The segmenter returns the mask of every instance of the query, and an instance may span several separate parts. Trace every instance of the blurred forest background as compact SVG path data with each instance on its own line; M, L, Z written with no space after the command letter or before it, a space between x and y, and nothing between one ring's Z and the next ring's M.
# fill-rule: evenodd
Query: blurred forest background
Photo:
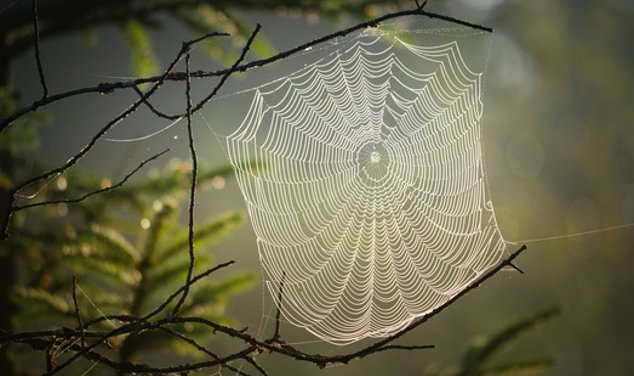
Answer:
M634 50L630 39L634 32L634 4L627 0L589 1L441 0L428 2L427 9L495 28L484 86L483 147L491 194L501 231L508 242L569 234L634 222ZM189 171L186 135L181 124L149 140L124 144L102 143L78 165L40 190L36 200L76 197L119 180L143 160L169 146L173 151L148 165L123 188L76 204L27 209L14 216L9 237L0 247L0 329L13 330L75 324L70 294L73 270L78 278L80 307L89 318L105 312L143 312L185 278L186 264L185 201ZM634 368L634 301L631 297L634 286L634 229L625 228L586 236L532 242L517 263L526 273L503 272L406 338L405 343L435 344L437 349L414 353L383 352L346 366L324 369L272 356L262 362L275 375L343 375L381 375L484 374L466 367L474 353L524 318L527 327L554 313L547 308L560 305L562 314L544 326L496 349L495 367L525 361L536 375L626 375ZM182 42L210 30L228 31L233 37L203 43L192 57L194 69L213 70L233 61L257 21L264 27L249 55L251 59L269 55L385 12L414 6L413 2L358 1L118 1L40 0L41 58L51 92L156 74L170 62ZM209 131L197 133L201 165L201 188L197 208L199 269L232 259L238 263L199 286L186 308L193 313L239 327L271 329L270 301L262 288L255 239L245 216L241 196L214 136ZM57 103L28 116L0 135L0 191L4 196L13 183L60 164L82 148L95 131L138 97L131 90L110 95L88 95ZM31 1L1 0L0 15L0 119L42 96L33 53ZM192 355L181 345L174 354L168 338L145 338L141 335L118 342L120 359L159 359L163 353L181 359ZM1 348L1 375L42 369L24 347ZM161 128L150 111L139 111L125 121L120 136L133 137ZM182 83L169 83L157 96L156 105L169 112L182 112L184 100ZM337 351L331 346L308 342L309 349L327 354ZM222 347L227 345L201 332L201 339ZM210 89L200 80L194 94L200 95ZM303 336L284 325L291 336ZM96 368L93 374L109 374Z

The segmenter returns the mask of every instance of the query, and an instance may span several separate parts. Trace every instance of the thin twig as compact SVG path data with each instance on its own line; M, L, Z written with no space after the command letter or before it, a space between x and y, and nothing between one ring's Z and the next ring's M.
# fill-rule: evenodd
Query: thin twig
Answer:
M15 196L22 189L34 183L43 181L53 176L58 175L64 172L81 160L110 129L137 110L139 106L147 101L162 85L170 74L173 69L182 57L185 51L181 49L158 80L154 82L150 89L139 99L98 131L81 150L74 155L63 164L34 177L28 179L10 190L7 203L9 208L13 207ZM7 239L7 229L13 212L9 209L3 217L0 225L4 228L0 228L1 235L1 239ZM208 33L205 37L224 35L223 33ZM196 42L202 40L201 38L196 38Z
M157 307L152 311L142 318L141 320L148 320L163 311L175 298L183 293L185 287L184 285L179 288L166 299ZM227 262L222 263L199 274L190 280L190 286L209 275L218 270L230 266L236 262L232 260Z
M222 366L242 375L246 374L229 363L242 358L263 375L267 375L266 370L256 362L254 356L266 350L297 360L309 362L322 367L334 363L346 364L352 360L385 351L430 349L433 345L397 345L391 343L436 315L507 266L516 267L512 262L526 247L522 247L470 284L465 289L425 316L418 319L404 329L357 351L345 354L328 356L306 353L284 343L281 338L280 329L284 279L280 282L275 330L270 340L262 341L247 333L246 329L238 330L201 317L178 317L178 311L186 299L191 286L217 270L233 264L233 261L218 265L193 277L195 262L194 209L198 168L191 116L215 96L231 74L272 63L284 59L305 49L368 27L375 27L386 20L411 15L420 15L443 20L481 30L493 31L488 28L449 17L424 11L427 2L420 4L417 0L415 9L392 13L322 37L265 59L242 64L260 27L259 23L245 45L240 56L231 67L213 72L190 71L190 56L191 46L211 36L224 35L220 33L211 33L184 43L179 52L164 73L158 76L120 82L107 83L54 95L49 97L39 53L39 30L36 0L32 0L34 8L35 47L39 73L44 92L43 98L33 104L18 111L0 123L0 132L24 114L51 103L85 93L95 92L106 94L118 89L131 88L139 95L139 99L106 125L76 154L63 165L32 178L19 185L11 191L9 201L12 212L35 206L66 202L79 202L90 196L121 186L146 163L162 155L165 151L143 162L115 186L95 191L76 199L53 201L13 207L16 193L30 184L42 181L62 173L79 161L111 128L144 104L157 116L165 118L186 117L190 152L192 160L192 181L190 186L188 231L189 261L186 282L146 316L140 318L129 315L104 316L83 324L76 295L77 281L73 278L73 298L79 330L63 328L11 334L0 331L0 343L19 342L28 344L34 348L47 351L47 375L58 373L80 358L92 360L121 372L154 373L187 372L209 367ZM114 361L94 350L113 337L155 330L165 331L196 347L213 359L201 362L160 368L138 363ZM234 339L242 341L247 345L241 350L226 357L221 357L169 326L189 323L203 325ZM169 81L186 81L186 113L182 115L170 115L161 112L150 103L150 98L164 82ZM191 88L191 78L220 77L219 81L212 91L197 104L192 105ZM75 352L59 365L49 362L49 356L52 351L51 338L64 338L72 344L68 347ZM121 321L120 326L104 331L87 331L88 328L110 318ZM166 317L150 321L177 298L179 299L171 313ZM186 72L171 72L184 56ZM144 94L137 86L146 83L154 84ZM76 344L78 337L82 344ZM86 343L87 337L91 343Z
M244 359L250 364L258 371L264 376L269 376L269 375L265 369L259 364L257 363L256 359L250 356L244 357L246 358Z
M433 19L437 19L482 31L493 32L492 28L436 13L423 10L425 2L419 7L387 14L356 25L347 29L335 32L264 59L257 60L237 66L231 69L224 69L210 72L200 71L191 72L190 77L195 78L205 78L222 76L228 72L243 72L250 69L263 66L286 58L297 53L301 53L305 49L368 27L375 27L384 22L389 20L406 16L423 16ZM57 101L80 95L91 93L107 94L119 89L133 89L142 84L157 82L162 80L162 75L131 80L112 82L105 82L95 86L76 89L50 96L18 110L4 120L0 122L0 133L18 118L41 107ZM186 79L184 72L174 72L163 80L182 81ZM182 115L171 115L169 119L175 119Z
M231 328L200 317L185 317L169 316L154 322L145 321L141 319L129 318L130 322L112 330L102 333L87 332L85 336L96 337L96 341L84 347L75 346L71 348L77 352L62 364L53 369L49 374L53 374L63 369L80 357L93 360L98 360L113 368L133 372L176 372L221 365L235 359L245 359L252 354L259 353L264 349L297 360L308 362L323 368L329 364L346 364L353 360L365 357L379 352L395 350L416 350L433 348L429 345L395 345L391 343L443 311L459 299L476 288L513 262L527 247L523 246L500 262L488 272L483 274L464 289L445 303L397 333L359 350L351 353L328 356L306 353L284 344L274 344L258 340L244 331ZM210 327L215 332L220 332L230 337L244 341L247 346L244 350L226 357L198 363L191 365L183 365L159 369L145 365L125 363L118 363L106 358L102 359L97 359L100 355L91 350L109 338L130 333L160 329L170 325L195 323ZM80 336L81 332L66 328L53 331L41 331L26 333L11 334L0 337L0 343L11 342L18 342L31 343L41 337L59 336L61 338L68 338ZM172 299L183 291L183 285L179 290L170 296L168 300ZM205 276L201 274L192 279L192 284ZM212 270L202 274L211 274ZM215 270L223 266L219 265Z
M187 125L188 143L192 165L192 174L191 179L188 212L188 249L189 261L186 278L184 291L179 300L172 310L172 315L175 315L185 301L189 292L191 280L195 263L195 228L194 219L195 201L198 166L198 159L195 147L192 125L191 112L192 114L191 85L191 78L189 77L190 61L191 54L189 46L183 46L186 48L185 65L187 74L186 87L186 119Z
M53 369L55 361L53 355L53 348L55 344L55 339L53 339L53 341L52 339L47 347L46 345L45 358L45 363L47 372L49 372Z
M160 111L147 99L144 102L150 111L154 113L157 117L172 120L174 120L178 118ZM139 95L140 98L143 98L143 92L138 86L134 86L133 88L135 92Z
M17 342L32 338L52 337L59 338L77 338L81 337L81 331L64 327L61 328L42 330L13 333L7 333L0 336L0 344L3 344L13 342ZM100 332L86 331L84 333L87 338L98 338L104 334ZM88 323L83 326L86 327Z
M80 354L85 359L98 362L120 372L131 373L147 373L160 374L167 373L188 372L211 367L220 366L226 363L244 358L254 350L251 348L246 348L223 358L173 366L161 367L154 367L147 364L115 361L95 351L89 350L85 350L88 348L82 348L76 344L72 344L69 349L76 351L75 355ZM27 344L37 350L45 350L50 345L50 341L30 338L18 341ZM62 365L51 369L43 374L48 376L56 374L66 367ZM54 365L54 361L50 364Z
M108 131L113 127L138 109L138 107L154 94L162 85L167 79L176 65L182 57L185 52L182 48L160 77L154 82L152 86L144 95L116 117L110 121L94 135L86 145L78 152L62 165L37 176L30 178L12 189L12 196L25 187L31 184L45 180L55 175L59 175L73 166L83 158ZM225 35L217 33L210 33L205 36ZM200 37L195 40L200 40Z
M282 279L280 282L277 300L278 301L275 322L274 334L272 336L268 341L270 343L281 343L280 326L281 316L283 297L283 289L285 281L286 275L284 271L282 275Z
M436 345L387 345L378 349L373 353L376 353L386 351L399 350L403 350L410 351L426 349L434 349Z
M217 355L194 340L170 328L166 327L160 327L159 329L168 333L178 338L194 347L200 351L208 355L212 358L216 360L221 360L221 358ZM225 367L238 375L249 376L248 374L235 367L228 363L225 363L221 366ZM250 357L246 357L245 360L251 359Z
M77 281L76 276L73 272L73 279L72 296L75 309L75 313L76 319L78 323L78 327L81 334L81 348L85 347L85 343L86 338L85 336L84 327L80 311L78 303L76 291L77 287Z
M131 322L102 334L96 341L89 345L85 346L66 360L66 361L55 368L50 374L54 374L69 366L78 359L85 356L87 354L93 349L103 343L110 338L133 332L138 332L148 328L151 325L143 319ZM163 304L146 316L147 317L151 317L157 314L164 308L177 296L184 291L185 286L181 286L176 292L168 297ZM191 283L195 282L217 270L227 266L233 264L233 260L226 263L218 265L204 273L192 279ZM164 321L158 325L154 324L154 327L158 327L168 322Z
M230 69L224 74L209 95L200 102L198 107L192 108L191 93L191 78L189 71L190 48L193 43L203 40L199 38L191 42L184 43L182 49L186 54L185 58L186 74L186 99L187 104L186 113L188 137L190 156L192 163L192 178L190 188L190 192L188 214L189 219L188 224L189 262L183 294L173 309L172 314L175 315L185 301L188 294L195 262L194 241L195 232L194 229L194 212L197 174L198 170L197 155L194 141L191 116L192 111L198 111L203 105L217 94L228 78L234 71ZM231 68L235 68L242 62L250 48L257 34L262 27L258 23L244 47L240 55L236 60Z
M161 80L158 81L144 94L143 98L136 101L124 111L112 120L110 121L93 136L90 140L79 152L74 155L66 162L62 165L58 167L45 172L37 176L31 178L18 185L12 192L16 192L31 184L45 180L55 175L58 175L64 172L81 160L94 146L112 127L120 122L131 114L136 111L139 106L144 102L144 100L154 94L156 90L160 87L171 70L180 58L180 56L177 56L164 73Z
M211 92L202 100L198 104L194 106L192 111L195 112L199 111L205 104L215 96L216 96L219 90L224 84L231 74L239 70L236 68L238 68L246 56L246 54L250 49L253 42L256 36L261 29L261 25L258 22L255 29L251 34L241 52L240 56L235 61L233 65L228 69L221 74L221 77L218 83ZM187 77L191 76L188 72Z
M259 341L247 333L212 322L203 318L195 317L175 317L171 318L170 322L175 323L198 323L211 327L213 330L222 332L231 337L237 338L256 346L298 360L309 362L317 365L322 368L329 364L346 364L355 359L363 358L374 353L384 351L383 348L394 346L391 343L435 316L446 309L458 300L498 273L502 269L506 267L527 248L524 245L501 261L494 267L486 273L483 274L446 302L426 315L421 317L402 330L395 334L380 340L371 345L350 353L330 356L325 356L317 354L309 354L296 349L288 345L272 344L265 341ZM425 345L421 348L429 348L429 346Z
M148 158L144 160L135 168L131 171L121 180L117 184L89 192L78 198L70 199L53 200L29 204L19 206L15 206L11 209L14 213L25 209L41 206L64 203L66 204L73 203L79 203L92 196L108 192L118 188L122 186L137 172L148 163L160 157L171 150L167 149Z
M515 264L513 263L509 263L509 267L510 267L515 270L521 274L525 274L524 271Z
M48 88L46 82L45 76L43 70L40 54L40 31L39 26L38 7L37 0L32 0L33 16L34 40L35 57L40 81L43 91L42 100L46 99L48 95Z
M482 275L457 294L443 304L439 306L404 329L393 335L385 338L366 348L350 354L346 357L350 359L363 357L401 337L405 334L411 331L446 309L456 301L463 297L499 272L499 271L508 266L527 248L524 244L521 247L499 263L493 268L486 273Z

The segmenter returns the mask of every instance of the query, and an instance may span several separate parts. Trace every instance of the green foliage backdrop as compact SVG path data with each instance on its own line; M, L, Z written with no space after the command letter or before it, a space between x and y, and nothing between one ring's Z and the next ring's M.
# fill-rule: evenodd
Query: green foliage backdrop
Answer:
M491 190L502 231L508 240L566 234L634 221L634 132L630 131L634 120L634 56L628 39L634 31L634 8L626 1L595 2L570 0L556 2L474 1L431 1L429 6L451 15L491 25L496 29L485 86L484 149ZM494 286L482 288L416 334L439 348L423 355L382 355L339 369L297 368L298 374L385 374L476 375L545 374L564 375L625 374L634 367L630 343L634 330L629 321L634 305L627 297L634 284L631 272L633 231L627 229L589 236L535 243L519 264L527 275L503 274ZM189 176L188 162L161 157L122 187L75 204L59 204L22 211L13 217L9 239L0 245L0 329L7 330L77 324L71 291L76 287L78 304L86 322L107 313L145 313L185 278L187 267L187 229L182 220ZM102 57L93 63L123 76L146 76L158 73L180 41L214 29L233 33L226 41L205 41L197 57L216 66L232 62L256 21L269 21L250 53L266 57L282 45L307 40L357 18L374 16L399 7L411 7L413 2L357 1L100 1L41 1L39 14L44 67L53 87L80 87L87 77L62 74L65 68L80 70L81 55ZM194 289L183 310L231 325L257 323L263 312L252 307L261 301L257 275L257 257L241 205L228 191L234 188L229 167L204 163L200 178L207 207L197 226L200 271L224 259L230 251L244 268L210 278ZM86 119L99 118L101 108L122 106L114 96L102 96L81 112L84 103L29 114L0 135L0 194L3 204L12 184L33 175L70 155L89 129ZM33 44L31 3L25 0L0 2L0 119L40 96L32 53ZM116 175L94 160L50 182L37 195L43 201L76 197L114 184ZM173 345L181 356L191 360L193 346L175 345L173 336L139 334L112 342L122 360L148 359ZM39 373L45 365L40 356L24 345L0 348L0 374ZM557 309L530 314L554 302L562 302L564 316L532 336L528 331L555 314ZM285 374L289 364L272 364L272 374ZM500 330L469 345L469 338L496 330ZM202 342L215 339L193 333ZM192 333L185 324L176 330ZM59 342L60 355L67 344Z

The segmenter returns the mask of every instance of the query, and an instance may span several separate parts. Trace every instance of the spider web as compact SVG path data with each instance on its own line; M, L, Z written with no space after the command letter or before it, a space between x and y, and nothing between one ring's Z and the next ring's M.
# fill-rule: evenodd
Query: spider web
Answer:
M283 283L282 312L286 320L333 344L346 344L368 337L382 337L393 334L450 299L500 259L506 246L498 228L486 186L480 139L481 97L481 74L468 69L456 40L440 41L430 38L419 44L408 43L407 34L372 30L347 38L328 50L328 55L276 80L247 91L250 103L240 125L224 139L257 239L259 254L269 292L278 305L279 286ZM254 160L262 161L258 169L245 162Z

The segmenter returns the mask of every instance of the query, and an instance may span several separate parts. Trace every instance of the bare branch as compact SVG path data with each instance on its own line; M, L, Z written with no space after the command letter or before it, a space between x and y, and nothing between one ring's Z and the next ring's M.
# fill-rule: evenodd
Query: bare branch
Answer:
M464 296L498 273L499 271L508 266L527 248L524 245L497 264L494 268L483 274L459 293L454 296L442 305L414 322L404 329L393 335L378 341L371 345L357 351L345 354L329 356L325 356L317 354L309 354L296 349L291 346L283 344L272 344L268 342L259 341L250 335L244 332L218 324L202 318L192 317L175 317L171 318L171 322L193 322L205 325L210 327L216 331L222 332L231 337L237 338L256 346L294 359L309 362L324 367L329 364L346 364L355 359L359 359L375 353L385 351L391 349L405 349L408 347L398 346L394 347L391 343L443 311ZM420 348L430 348L430 345L424 345Z
M43 70L40 54L40 32L39 28L38 7L37 0L32 0L33 16L34 38L35 55L39 78L43 91L42 99L46 99L48 95L48 88L46 82L45 76Z
M373 352L376 353L385 351L398 350L402 350L411 351L425 349L433 349L436 347L433 345L387 345L380 348Z
M105 332L85 332L86 337L97 339L93 343L84 347L76 346L71 348L76 352L67 361L53 369L49 374L53 374L65 368L80 357L99 361L113 368L130 372L171 372L188 371L225 364L232 360L241 359L249 361L249 357L262 351L267 350L293 359L311 363L323 368L330 364L346 364L355 359L359 359L379 352L399 350L405 350L409 351L434 348L432 345L396 345L391 343L443 311L459 299L492 277L504 268L509 266L527 247L523 246L481 276L444 304L396 334L381 340L360 350L345 354L327 356L303 352L291 346L281 343L270 343L266 341L260 341L243 330L234 329L200 317L185 317L169 316L154 322L148 322L145 318L137 319L130 317L120 317L129 323ZM161 330L173 324L196 323L209 327L214 331L242 341L246 344L246 348L234 354L204 362L163 368L156 368L146 365L126 363L118 363L106 358L101 359L99 355L92 350L109 338L125 334L151 330ZM82 332L66 328L61 329L10 334L0 337L0 343L14 342L33 343L33 341L42 341L42 337L76 338L80 336ZM228 262L195 277L191 280L192 284L212 272L230 264ZM164 308L172 300L181 293L185 287L183 286L160 305ZM162 308L158 308L155 312L161 312ZM157 313L153 313L145 317L153 316Z
M243 358L253 351L250 347L222 358L211 360L173 366L163 367L154 367L146 364L126 362L118 362L107 357L97 352L83 348L76 344L69 345L69 350L76 351L75 355L80 354L84 358L107 366L118 371L128 373L166 373L187 372L212 367L218 366ZM50 341L39 339L24 339L19 342L29 345L34 349L39 350L46 350L50 344ZM56 374L64 368L67 361L60 366L48 370L43 374L47 376ZM48 364L54 365L54 361L50 361Z
M66 171L83 158L107 132L144 104L158 117L170 119L185 118L192 169L191 183L189 187L188 224L188 262L186 280L149 313L142 317L127 314L103 316L84 323L76 295L77 281L73 275L72 296L77 329L61 327L54 329L15 333L1 331L0 344L21 343L46 352L46 375L52 375L60 372L81 358L102 364L122 373L185 373L212 367L224 367L239 375L247 375L240 367L236 367L232 362L241 360L249 363L260 375L268 376L266 369L258 363L256 357L264 352L277 354L292 360L304 361L322 367L332 364L346 364L353 360L386 351L415 351L433 348L433 345L400 345L393 342L443 311L462 297L479 286L505 267L519 268L513 264L514 259L525 250L524 245L471 283L466 288L426 315L417 319L404 329L393 335L379 340L357 351L334 355L323 355L304 352L283 342L280 328L283 305L283 296L286 273L279 284L274 332L269 340L261 340L250 334L247 329L237 329L203 317L181 317L179 312L185 303L192 286L214 272L233 264L232 260L194 276L196 256L195 249L195 225L194 220L198 173L198 159L193 129L192 116L217 94L231 74L262 66L285 59L306 49L369 27L375 27L388 20L406 16L425 16L480 30L491 32L490 28L423 10L427 3L416 0L416 8L388 14L321 37L264 59L242 63L261 27L259 23L243 47L240 55L230 67L215 71L191 71L190 63L192 46L210 37L228 34L213 32L183 43L179 51L161 75L118 82L105 83L49 96L40 56L37 0L32 0L36 59L40 80L44 93L42 99L17 111L0 123L0 131L4 130L17 119L29 112L58 101L89 93L108 94L120 89L133 89L140 97L117 116L106 124L74 155L64 164L24 181L11 190L9 200L10 210L1 229L5 233L11 213L38 206L62 203L77 203L95 195L120 187L146 164L165 154L169 149L144 160L118 183L112 186L90 192L78 198L43 202L13 206L17 192L32 184L39 183ZM163 331L194 347L209 358L199 362L161 367L111 359L102 348L111 338L151 331ZM161 112L149 100L166 81L185 81L186 106L184 114L169 114ZM204 327L232 339L240 350L223 357L179 331L183 324L193 324ZM194 104L192 98L192 78L219 77L218 83L202 100ZM56 340L61 339L70 352L62 363L55 364ZM184 58L184 72L173 72L177 65ZM102 322L112 320L115 327L103 328ZM145 93L138 86L142 84L153 84ZM171 311L166 308L176 301Z
M509 266L513 269L520 273L521 274L525 274L524 271L515 264L513 263L509 263Z
M10 193L8 197L7 207L12 208L15 200L16 193L28 186L34 183L43 181L53 176L58 175L64 172L81 160L110 129L137 110L139 106L147 101L162 85L180 60L185 52L185 47L189 48L192 43L186 43L181 49L158 80L154 82L152 86L144 95L116 117L110 121L95 134L83 148L69 159L62 165L47 171L37 176L31 178L11 189ZM7 229L10 221L12 210L8 210L5 214L0 223L1 240L8 238ZM205 38L225 34L221 33L211 33L204 36ZM193 41L199 41L203 39L198 38ZM46 102L46 98L39 102Z
M191 163L192 161L192 175L191 180L188 213L188 245L189 261L186 279L183 292L179 300L173 309L172 314L175 315L185 301L189 291L192 276L195 263L195 251L194 246L195 242L194 219L194 212L196 188L198 168L198 159L195 147L192 125L191 112L192 114L191 85L191 80L189 76L190 62L190 49L189 45L184 45L183 48L186 48L185 65L187 74L186 87L186 114L188 141Z
M183 285L173 293L169 296L156 308L151 312L142 318L143 321L148 320L161 312L178 296L183 293L186 287ZM206 271L199 274L190 280L190 286L209 275L218 270L230 266L236 262L232 260L227 262L220 264Z
M186 113L188 137L190 156L192 163L192 179L190 187L190 192L188 214L188 220L189 264L183 294L173 309L172 314L176 314L184 302L188 294L194 267L195 260L194 243L194 212L197 174L198 170L197 155L194 141L191 116L192 111L198 111L203 105L217 94L228 78L234 72L231 68L223 75L210 94L201 101L197 107L192 108L191 93L191 77L189 73L190 45L194 42L200 42L203 39L199 38L192 42L184 43L183 48L186 52L185 64L186 68L186 99L187 106ZM233 69L240 64L248 52L255 37L261 28L261 24L258 24L243 48L241 53L232 66Z
M174 120L178 118L160 111L147 99L143 101L150 111L160 118L168 119L170 120ZM135 92L139 95L140 98L143 98L144 93L143 92L138 86L134 86L133 88Z
M167 327L158 328L174 336L191 345L200 351L208 355L216 360L223 360L220 357L194 340L185 336L178 332ZM228 363L223 363L222 366L225 367L238 375L249 376L248 374L235 367ZM250 357L246 357L245 360L249 361L252 360Z
M200 71L190 72L189 76L199 78L224 76L228 71L235 72L239 71L243 72L250 69L267 65L303 51L308 48L368 27L375 27L384 22L389 20L406 16L423 16L433 19L437 19L482 31L493 32L492 28L436 13L423 10L425 2L420 7L387 14L365 22L360 23L347 29L332 33L275 55L268 58L257 60L231 68L209 72ZM91 87L85 87L57 94L35 102L30 105L18 110L7 118L0 122L0 133L17 119L26 114L48 104L76 96L91 93L107 94L120 89L133 89L142 84L158 82L166 80L182 81L186 79L186 72L173 72L169 77L157 76L114 82L107 82ZM171 115L171 120L182 116L180 115Z
M499 263L493 268L486 273L482 275L446 302L426 315L420 318L403 330L372 345L349 355L350 359L357 357L362 357L384 346L401 337L405 334L416 328L441 312L450 306L456 301L463 297L499 272L499 271L508 266L527 248L524 244L521 247Z
M237 71L239 66L246 56L246 54L249 50L256 36L261 29L261 25L258 23L253 31L250 36L242 50L240 55L229 69L225 71L221 74L221 78L218 84L214 88L210 94L208 95L195 106L194 105L193 111L196 112L200 110L210 99L217 95L219 89L223 86L225 82L231 74ZM191 74L188 71L187 76L191 78Z
M167 149L148 158L144 160L135 168L131 171L121 180L116 184L87 193L78 198L47 201L12 207L11 212L17 212L26 209L41 206L64 203L79 203L92 196L108 192L118 188L122 186L137 172L148 163L160 157L171 150Z
M281 343L280 328L281 315L283 298L283 289L285 281L286 275L284 271L280 282L277 300L278 304L277 305L277 310L275 320L275 326L274 333L271 338L266 342L271 343Z
M259 364L257 362L255 358L248 356L244 359L249 363L264 376L269 376L266 370Z
M76 319L78 323L78 327L81 333L81 344L82 348L85 347L85 336L84 327L79 307L77 297L76 291L77 287L77 281L76 276L73 272L73 279L72 296L75 309L75 313Z
M52 352L55 341L54 340L46 347L45 358L45 363L47 372L51 372L54 366L54 358Z

